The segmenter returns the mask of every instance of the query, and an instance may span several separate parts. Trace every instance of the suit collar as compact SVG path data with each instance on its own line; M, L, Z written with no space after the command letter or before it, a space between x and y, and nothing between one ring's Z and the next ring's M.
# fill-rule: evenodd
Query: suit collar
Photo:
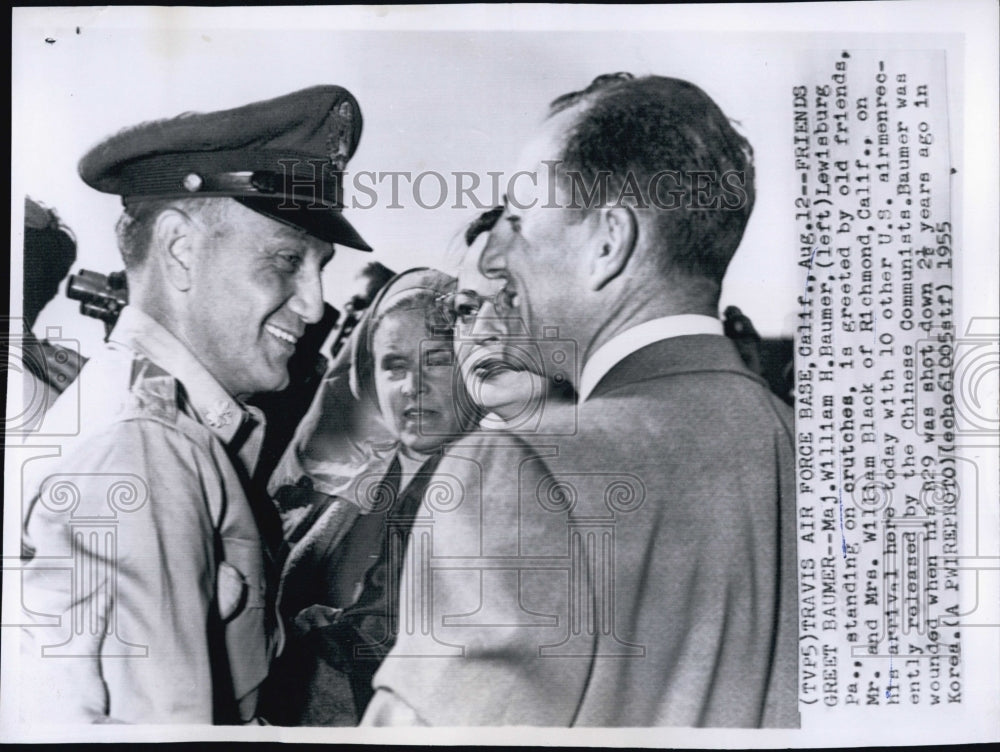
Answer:
M591 392L590 399L602 396L613 390L653 378L695 373L726 372L746 377L767 388L766 382L747 368L731 340L725 336L705 334L695 334L663 339L648 345L628 355L609 370Z
M618 363L632 353L660 340L687 335L704 334L723 335L723 328L721 322L712 316L697 314L679 314L655 318L638 324L620 332L590 354L581 372L578 390L580 400L585 400L605 375Z

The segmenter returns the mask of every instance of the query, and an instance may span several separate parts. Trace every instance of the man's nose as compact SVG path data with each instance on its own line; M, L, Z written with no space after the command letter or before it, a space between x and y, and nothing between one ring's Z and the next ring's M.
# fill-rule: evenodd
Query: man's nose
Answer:
M501 275L506 269L506 254L509 243L500 227L496 227L490 233L486 244L480 256L478 263L478 270L484 277L493 278Z
M295 292L289 302L289 308L308 324L313 324L321 321L324 311L324 303L320 268L304 270L297 276Z

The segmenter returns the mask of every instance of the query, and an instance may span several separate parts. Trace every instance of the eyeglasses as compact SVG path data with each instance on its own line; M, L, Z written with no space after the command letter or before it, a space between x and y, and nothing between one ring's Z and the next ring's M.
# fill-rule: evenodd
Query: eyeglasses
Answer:
M498 317L508 317L516 310L515 294L504 287L492 296L484 297L471 290L462 290L442 295L437 299L440 306L452 320L452 325L459 324L469 326L473 324L483 305L488 302L492 304Z

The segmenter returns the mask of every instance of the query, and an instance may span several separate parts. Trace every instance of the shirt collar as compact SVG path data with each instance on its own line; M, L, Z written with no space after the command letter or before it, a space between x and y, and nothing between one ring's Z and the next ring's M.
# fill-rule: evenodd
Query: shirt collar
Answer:
M195 357L180 340L154 319L134 306L126 306L121 312L108 341L120 344L142 355L168 372L183 385L186 398L200 421L228 446L239 434L243 440L237 449L246 466L251 470L256 464L261 444L262 432L256 428L264 425L263 413L257 408L244 405L229 394ZM249 431L240 429L248 416L257 424Z
M620 332L602 345L588 358L582 370L578 392L580 403L587 398L605 375L617 364L633 353L655 342L679 336L706 334L724 335L723 324L717 319L708 315L694 314L682 314L652 319Z

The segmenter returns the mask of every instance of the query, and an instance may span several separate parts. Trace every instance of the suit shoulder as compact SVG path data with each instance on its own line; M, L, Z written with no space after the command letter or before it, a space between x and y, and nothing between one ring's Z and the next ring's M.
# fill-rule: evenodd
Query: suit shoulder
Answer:
M540 449L523 437L507 431L477 431L464 436L449 446L445 451L441 466L452 470L463 465L475 465L483 474L498 473L502 474L511 471L517 471L527 463L541 462L547 453L544 449Z
M498 455L507 457L526 456L524 457L537 456L537 451L525 437L511 431L484 431L481 430L466 434L448 446L444 453L445 458L458 456L463 457L483 455Z
M598 413L606 416L619 415L625 420L631 414L648 410L681 414L710 414L714 412L737 416L755 413L760 416L767 415L790 424L792 410L763 383L749 373L723 370L707 370L688 373L658 375L616 387L584 403L581 409L593 414Z

